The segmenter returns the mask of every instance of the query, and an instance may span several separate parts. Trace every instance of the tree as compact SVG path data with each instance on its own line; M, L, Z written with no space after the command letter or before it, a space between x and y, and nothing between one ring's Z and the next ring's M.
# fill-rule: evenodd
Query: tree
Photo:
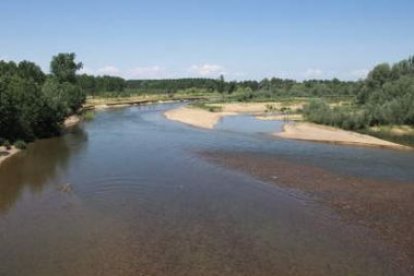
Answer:
M21 78L25 79L30 80L40 85L43 84L46 79L46 75L43 72L40 67L35 64L35 63L27 61L23 61L18 64L18 74Z
M82 63L76 63L75 61L76 55L73 53L61 53L53 57L50 66L52 75L58 79L58 81L62 83L65 82L76 83L76 71L80 70L83 66Z
M225 82L223 74L222 76L221 74L217 85L217 91L222 94L223 92L224 94L225 86Z

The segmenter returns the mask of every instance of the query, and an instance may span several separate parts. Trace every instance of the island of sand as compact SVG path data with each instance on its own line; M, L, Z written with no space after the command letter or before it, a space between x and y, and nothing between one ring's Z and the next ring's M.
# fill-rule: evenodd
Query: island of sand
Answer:
M212 104L213 107L219 107L220 111L212 112L208 110L195 107L187 106L167 111L164 114L167 119L183 123L195 127L209 129L213 129L218 122L225 116L232 116L242 114L249 114L261 120L281 120L286 121L282 132L272 133L272 135L279 138L331 143L353 145L382 147L398 149L411 149L411 148L367 135L365 135L354 132L326 126L303 122L300 122L304 119L299 114L287 115L280 114L270 115L266 112L270 104L276 108L280 108L281 103L225 103L221 104ZM291 110L297 110L303 107L302 102L290 107Z
M276 133L272 135L282 138L320 142L354 145L370 146L385 147L403 149L409 149L409 147L394 143L374 137L370 136L327 126L304 122L298 122L294 123L285 123L282 132Z

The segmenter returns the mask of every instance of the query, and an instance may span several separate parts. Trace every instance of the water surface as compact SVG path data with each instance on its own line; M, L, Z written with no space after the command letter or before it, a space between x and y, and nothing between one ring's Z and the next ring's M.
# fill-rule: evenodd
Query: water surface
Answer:
M63 137L43 140L31 145L27 151L7 161L0 169L0 275L290 275L395 275L401 273L392 258L392 249L378 240L366 229L346 224L333 212L297 191L289 191L257 180L247 175L224 168L201 159L197 153L206 150L252 152L275 155L296 162L311 163L345 175L406 181L414 181L414 156L410 153L387 150L347 147L275 139L263 134L270 128L279 128L280 124L251 127L251 117L235 117L225 121L214 130L201 130L166 120L162 113L176 104L164 104L97 112L96 119L83 125Z

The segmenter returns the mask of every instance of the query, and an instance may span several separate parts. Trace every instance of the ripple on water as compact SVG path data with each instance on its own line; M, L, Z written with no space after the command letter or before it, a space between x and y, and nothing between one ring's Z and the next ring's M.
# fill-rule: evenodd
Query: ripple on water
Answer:
M111 177L106 177L80 183L77 185L78 196L80 197L90 204L94 204L105 208L127 206L136 211L155 209L163 202L167 200L175 194L183 190L184 186L171 179L160 177L136 177L115 176Z

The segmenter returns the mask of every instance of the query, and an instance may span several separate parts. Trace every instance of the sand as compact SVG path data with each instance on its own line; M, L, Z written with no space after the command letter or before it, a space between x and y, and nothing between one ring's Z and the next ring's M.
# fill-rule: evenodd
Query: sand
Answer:
M264 102L262 103L231 103L209 104L208 106L221 108L221 111L215 112L211 112L200 108L192 107L183 107L165 112L166 118L200 128L212 129L223 117L241 114L250 114L262 118L266 117L267 106L271 105L275 108L280 108L284 106L280 103L270 102ZM301 108L301 104L291 105L291 108Z
M81 118L77 115L72 115L65 119L64 123L64 127L71 127L77 125L81 120Z
M1 146L0 149L0 165L7 159L15 155L21 151L13 146L10 150L7 150L5 147Z
M310 123L289 123L284 125L284 132L272 134L278 137L291 139L324 142L343 144L350 144L367 146L371 146L388 147L402 149L410 149L410 147L404 146L370 136L326 126L318 125Z
M225 103L227 104L215 104L211 106L220 106L223 110L219 112L212 112L202 109L194 107L183 107L165 112L166 118L200 128L213 129L223 116L228 116L248 113L256 116L256 118L264 120L279 120L283 119L292 120L302 120L301 116L295 115L284 117L284 115L265 115L266 106L271 103ZM371 146L386 147L398 149L411 149L411 148L370 136L321 125L302 122L290 123L285 124L283 132L272 134L275 136L283 138L291 139L344 144L367 146ZM279 103L272 103L274 106Z
M209 129L213 129L214 127L219 121L222 117L227 116L235 115L238 113L226 112L210 112L206 110L195 108L185 107L181 107L181 108L170 110L164 113L167 119L176 121L196 127Z

